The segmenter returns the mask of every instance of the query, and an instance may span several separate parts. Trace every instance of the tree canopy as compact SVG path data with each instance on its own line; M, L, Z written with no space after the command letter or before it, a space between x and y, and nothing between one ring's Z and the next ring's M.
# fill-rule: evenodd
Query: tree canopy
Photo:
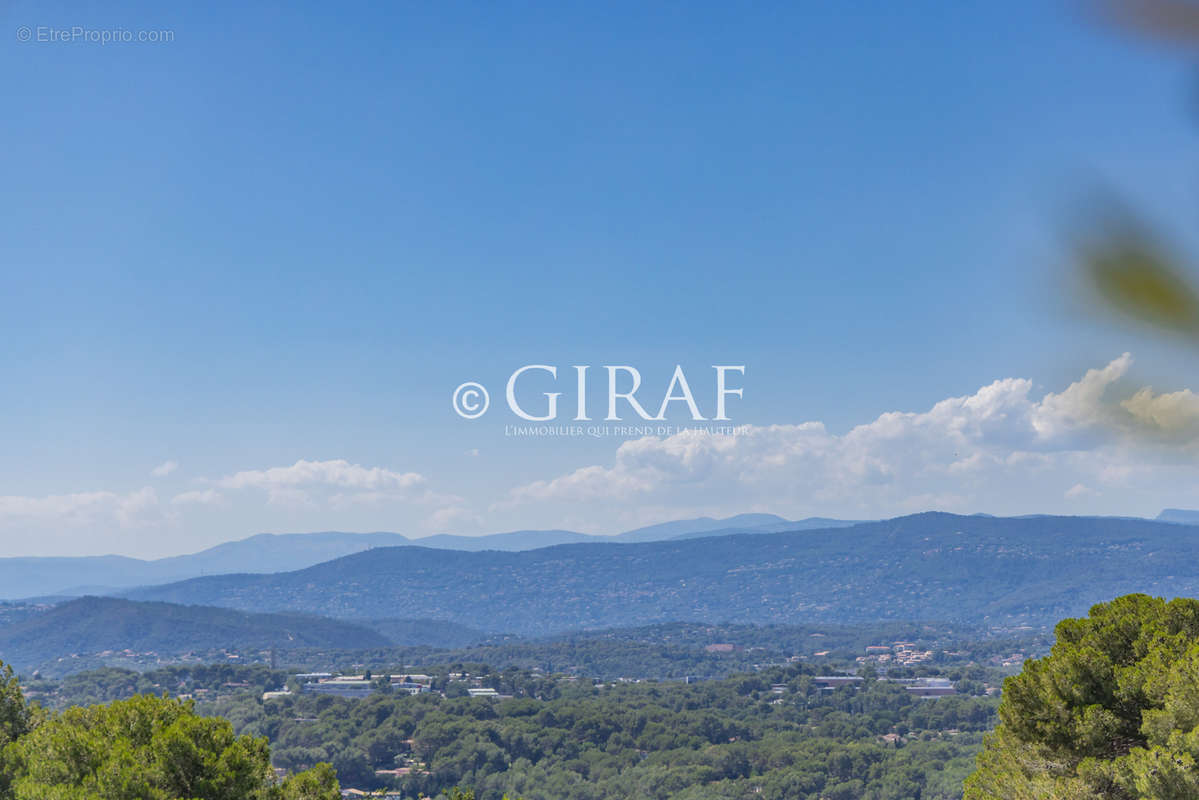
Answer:
M191 702L143 695L105 705L74 707L54 716L34 715L23 701L9 672L0 686L0 736L8 742L0 755L3 779L0 795L4 800L306 800L336 800L340 794L333 769L326 763L277 783L271 768L267 739L235 735L229 721L195 714Z
M1056 628L1057 639L1048 657L1027 662L1020 674L1007 679L999 710L1000 726L987 737L975 771L966 782L965 800L1068 800L1098 798L1102 800L1183 800L1199 796L1199 602L1192 599L1165 600L1135 593L1093 607L1087 618L1062 620Z

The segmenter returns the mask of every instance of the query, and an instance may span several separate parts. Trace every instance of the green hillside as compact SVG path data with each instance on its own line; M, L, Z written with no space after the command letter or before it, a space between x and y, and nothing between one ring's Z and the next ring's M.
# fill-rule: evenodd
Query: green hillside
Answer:
M0 629L0 660L25 669L71 655L126 650L166 655L225 648L244 650L263 648L331 647L362 648L389 646L390 640L380 633L358 625L301 614L264 614L198 606L186 606L155 602L137 602L114 598L85 597L63 604Z

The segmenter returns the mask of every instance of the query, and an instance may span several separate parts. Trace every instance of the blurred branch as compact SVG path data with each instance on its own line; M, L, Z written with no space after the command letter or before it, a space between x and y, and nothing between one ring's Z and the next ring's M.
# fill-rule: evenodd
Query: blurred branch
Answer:
M1101 17L1111 23L1159 39L1166 39L1189 45L1199 45L1199 3L1189 0L1093 0Z
M1102 210L1087 217L1078 232L1076 247L1077 261L1087 280L1107 306L1159 328L1199 340L1199 292L1181 265L1181 260L1168 251L1161 236L1154 233L1127 208L1107 202Z
M1126 205L1107 198L1084 221L1077 231L1076 260L1089 284L1095 289L1103 311L1118 311L1166 331L1183 335L1194 342L1199 342L1199 294L1184 258L1170 251L1163 237L1145 223ZM1087 0L1102 18L1115 26L1157 39L1194 46L1199 44L1199 0Z

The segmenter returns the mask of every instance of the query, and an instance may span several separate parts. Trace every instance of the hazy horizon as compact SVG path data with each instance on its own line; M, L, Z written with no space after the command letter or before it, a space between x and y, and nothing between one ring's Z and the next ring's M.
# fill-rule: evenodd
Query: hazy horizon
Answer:
M257 531L224 539L195 550L184 550L149 556L142 556L116 551L92 552L78 552L67 554L49 554L31 553L13 556L0 554L0 559L9 558L103 557L112 556L151 561L194 555L222 545L243 542L257 537L312 536L330 534L354 536L398 535L416 544L432 538L447 537L474 539L515 534L570 533L602 539L615 538L628 533L658 526L708 519L720 522L741 515L735 513L729 517L703 517L662 519L636 528L598 532L587 532L561 528L511 529L465 533L446 531L433 533L411 534L396 530L377 529L367 530L327 529ZM1199 510L1175 507L1161 508L1157 513L1144 515L1128 514L1056 514L1034 510L1010 514L994 514L984 511L960 512L934 508L923 509L889 517L857 518L830 517L820 514L794 519L783 517L780 525L790 522L801 522L808 519L821 519L859 524L934 513L943 513L961 516L981 516L1003 518L1070 516L1172 522L1159 518L1166 511L1179 511L1199 514ZM778 516L767 511L744 512ZM762 533L785 532L770 530ZM724 528L713 528L718 533Z

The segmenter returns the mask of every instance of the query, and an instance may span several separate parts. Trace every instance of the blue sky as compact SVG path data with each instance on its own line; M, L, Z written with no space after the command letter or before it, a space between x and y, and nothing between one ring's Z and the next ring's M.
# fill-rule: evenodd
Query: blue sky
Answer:
M1160 505L1199 505L1187 457L1095 438L1056 445L1053 486L1011 463L970 484L936 471L970 455L920 444L926 459L910 464L836 437L840 461L792 461L794 429L763 443L761 429L816 422L840 438L890 412L921 413L1003 379L1027 379L1027 420L1044 419L1041 399L1116 361L1124 398L1144 384L1166 394L1184 389L1199 360L1179 346L1083 315L1065 298L1061 222L1079 193L1097 182L1120 189L1186 245L1193 245L1195 115L1187 60L1093 25L1068 4L1020 2L983 10L927 2L851 13L840 3L686 4L312 4L269 7L14 3L0 12L5 108L0 131L0 265L0 555L111 552L152 555L182 552L264 530L387 529L413 534L562 526L604 532L680 516L753 510L862 517L933 507L994 512L1155 513ZM470 422L455 416L448 400L458 383L478 379L498 395L513 368L533 364L635 364L658 399L676 363L709 399L709 364L746 364L743 399L730 401L734 421L760 433L744 453L658 441L621 449L623 437L506 437L504 408ZM42 28L172 32L166 43L38 42ZM985 438L961 442L996 459L1049 446ZM1125 475L1123 482L1081 469L1088 460ZM768 480L750 465L776 464Z

